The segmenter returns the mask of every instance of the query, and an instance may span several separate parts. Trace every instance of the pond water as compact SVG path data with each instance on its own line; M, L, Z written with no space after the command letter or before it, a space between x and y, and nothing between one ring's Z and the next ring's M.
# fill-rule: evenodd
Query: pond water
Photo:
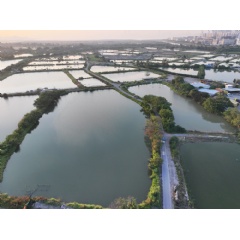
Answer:
M1 118L0 119L0 142L4 141L7 135L11 134L15 129L17 129L18 122L22 119L25 114L29 112L35 108L33 105L34 101L36 100L38 96L24 96L20 97L12 97L7 99L1 98L0 99Z
M90 78L92 77L83 70L73 70L68 72L76 79L80 78L81 77L86 78Z
M13 64L15 64L23 60L24 59L17 59L15 60L11 60L1 61L0 59L0 70L2 70L9 66Z
M229 62L237 63L235 62L240 62L240 58L236 58L232 60Z
M168 63L170 67L171 66L176 65L177 66L181 66L187 63L189 61L184 61L186 62L174 62Z
M181 146L180 154L181 156L181 164L184 170L185 177L188 187L188 189L194 201L195 208L204 209L240 209L240 192L239 188L240 180L240 149L239 144L227 143L196 143L192 144L188 143Z
M133 68L126 67L122 67L106 66L92 66L90 70L93 72L112 72L117 71L115 72L122 71L130 71L135 69Z
M65 73L61 72L41 72L37 73L31 73L15 74L9 77L2 81L0 81L0 93L19 93L28 91L32 90L36 90L39 88L58 89L62 89L75 88L76 86Z
M158 69L162 69L170 72L182 74L195 75L197 75L198 71L196 70L191 69L175 68L168 67L166 68L160 68ZM206 73L206 70L205 71Z
M89 79L79 80L79 81L81 84L87 87L98 86L106 86L106 84L95 78L87 78Z
M102 52L101 55L106 55L104 56L113 55L117 55L119 53L115 52L117 53L113 52Z
M34 71L51 70L56 70L73 69L81 69L85 66L82 64L79 64L75 65L53 65L37 66L29 66L23 67L23 70L26 71Z
M219 56L212 58L209 60L214 61L226 61L231 59L234 57L232 57Z
M201 57L210 58L210 57L214 57L214 55L210 54L203 54L205 55L201 55Z
M207 51L195 50L187 50L182 52L196 53L201 53L205 54L206 53L211 53Z
M27 188L33 189L38 184L45 184L51 186L47 192L39 192L35 195L60 198L64 201L77 201L83 203L101 204L106 207L116 198L131 196L135 197L138 203L146 198L151 182L148 176L147 164L150 154L144 142L144 136L145 118L140 111L140 106L124 97L114 90L104 90L91 92L71 93L61 98L54 112L42 117L39 125L32 133L27 135L20 148L20 152L14 154L7 165L0 188L0 192L6 192L11 195L24 195Z
M99 53L113 53L118 54L119 52L119 50L113 50L110 49L106 50L99 50Z
M214 63L214 61L198 61L194 63L190 66L194 66L195 64L202 65L202 64L206 66L207 65L213 65ZM196 72L195 76L197 74L197 70ZM205 69L205 71L206 71L206 70Z
M171 108L172 108L175 119L176 124L180 125L188 130L211 131L222 132L231 132L235 129L229 125L223 118L207 112L201 106L190 99L181 96L177 94L173 91L167 86L160 84L150 84L146 85L143 85L131 87L127 90L141 97L151 94L157 96L161 96L165 98L172 104Z
M19 58L20 57L24 58L25 57L30 57L34 55L32 54L18 54L14 55L14 58Z
M178 58L164 57L154 57L153 60L162 61L162 60L173 61L177 60Z
M221 81L229 83L233 83L233 80L236 79L240 79L240 72L236 71L219 71L212 69L208 69L206 70L205 71L205 79L207 79L217 81ZM172 72L176 73L193 75L197 75L198 71L199 70L188 69L170 68L161 68L163 69Z
M110 62L113 62L117 64L123 64L121 63L128 64L126 63L131 63L135 60L110 60Z
M64 61L34 61L29 63L28 65L70 65L83 64L86 62L82 60L66 60Z
M135 71L135 72L117 73L107 74L103 74L101 75L113 81L114 82L126 82L139 81L145 79L153 78L157 78L161 76L160 75L149 72L143 71Z
M66 60L70 60L71 59L72 60L77 59L75 60L79 59L83 59L83 56L81 55L67 55L62 57L64 58L62 59Z

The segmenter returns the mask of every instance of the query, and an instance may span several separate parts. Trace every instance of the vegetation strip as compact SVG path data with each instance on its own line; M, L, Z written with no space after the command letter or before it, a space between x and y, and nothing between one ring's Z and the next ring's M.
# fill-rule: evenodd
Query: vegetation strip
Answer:
M72 82L80 88L82 89L86 87L84 86L77 80L72 76L73 75L68 72L70 71L65 70L64 72L72 81Z
M60 209L63 204L66 208L77 209L100 209L104 208L100 205L88 204L84 204L76 202L63 203L60 199L51 198L39 197L34 197L30 199L29 196L9 196L8 194L4 193L0 193L0 204L1 208L12 209L23 209L27 204L27 208L35 208L33 204L36 202L38 203L42 203L49 206L49 208L53 208ZM31 206L28 205L29 201L31 201Z
M143 209L156 207L159 208L161 207L161 196L160 191L161 189L160 184L160 180L159 176L160 172L160 167L162 163L162 160L160 156L159 151L161 145L161 141L162 135L160 128L160 117L158 116L151 115L149 119L147 120L146 124L145 133L146 137L151 149L151 158L149 159L148 168L150 172L150 177L152 181L147 197L148 198L138 205L139 208Z

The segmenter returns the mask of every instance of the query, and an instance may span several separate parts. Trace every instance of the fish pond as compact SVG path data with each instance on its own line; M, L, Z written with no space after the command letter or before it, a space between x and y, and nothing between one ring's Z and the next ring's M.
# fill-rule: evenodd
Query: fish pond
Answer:
M227 82L228 83L233 83L233 80L236 79L240 79L240 72L232 70L228 71L220 71L212 69L206 69L205 72L205 77L203 78L210 80ZM198 70L190 69L171 68L164 68L164 70L166 70L170 72L182 74L194 75L197 76Z
M7 78L2 81L0 81L0 93L23 93L28 91L40 89L44 88L53 89L62 89L75 88L76 86L66 74L62 72L38 72L36 73L31 73L15 74Z
M222 117L212 114L204 110L203 107L196 103L192 100L184 97L177 94L168 87L162 84L150 84L146 85L143 85L131 87L127 90L141 97L146 95L150 95L161 96L165 98L172 104L171 106L175 119L176 124L180 125L188 130L209 131L220 132L233 132L234 128L227 123Z
M240 209L240 192L239 188L240 180L240 149L239 144L227 143L212 143L189 143L182 145L180 150L181 158L181 164L184 170L185 179L188 187L188 190L194 202L194 207L200 209Z
M109 79L114 82L130 82L144 80L142 79L156 78L160 77L160 75L144 71L134 71L136 72L117 73L107 74L103 74L101 75Z
M9 60L1 61L0 59L0 71L4 69L9 66L16 64L21 61L23 60L21 59L16 59L14 60Z
M131 196L135 197L138 203L146 199L151 182L148 173L147 165L150 154L145 144L144 139L145 118L140 111L140 106L124 97L114 90L102 90L102 91L71 93L61 98L54 112L44 115L40 120L38 127L25 137L19 152L13 154L6 167L0 187L0 192L6 192L11 195L26 195L26 190L33 189L39 184L49 186L48 191L35 193L37 195L59 198L66 202L75 201L83 203L100 204L106 208L115 198Z

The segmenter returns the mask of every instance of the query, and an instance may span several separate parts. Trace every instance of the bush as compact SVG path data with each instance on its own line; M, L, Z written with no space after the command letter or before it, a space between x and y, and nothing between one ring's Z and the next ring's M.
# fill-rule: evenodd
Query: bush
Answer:
M226 121L227 121L231 124L239 129L240 129L240 112L235 108L228 108L223 114Z
M137 209L138 207L136 200L134 197L128 196L130 197L125 198L121 198L121 197L116 199L110 204L109 208L116 209Z
M203 107L208 111L212 113L220 115L229 107L233 107L233 105L230 100L226 97L221 95L219 95L215 97L211 97L207 99L203 102Z
M102 209L102 206L98 205L88 204L83 204L75 202L70 202L72 203L67 203L66 206L67 206L74 209Z

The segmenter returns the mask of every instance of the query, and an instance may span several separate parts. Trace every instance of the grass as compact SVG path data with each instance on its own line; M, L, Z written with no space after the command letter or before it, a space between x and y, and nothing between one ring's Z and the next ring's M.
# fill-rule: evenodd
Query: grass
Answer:
M38 196L36 197L32 197L32 200L35 202L40 202L50 206L58 207L60 208L63 204L70 208L75 209L100 209L104 208L100 205L89 204L85 204L76 202L64 203L60 199L41 197L43 196ZM8 194L4 193L0 193L0 208L13 209L23 209L26 204L28 203L30 199L29 196L9 196Z
M105 62L105 60L104 59L99 57L94 54L88 54L87 56L89 60L89 61L98 62Z
M63 72L71 79L73 83L79 87L80 89L84 89L86 87L83 85L79 82L77 82L79 81L75 79L72 75L73 74L68 73L70 72L66 70Z

